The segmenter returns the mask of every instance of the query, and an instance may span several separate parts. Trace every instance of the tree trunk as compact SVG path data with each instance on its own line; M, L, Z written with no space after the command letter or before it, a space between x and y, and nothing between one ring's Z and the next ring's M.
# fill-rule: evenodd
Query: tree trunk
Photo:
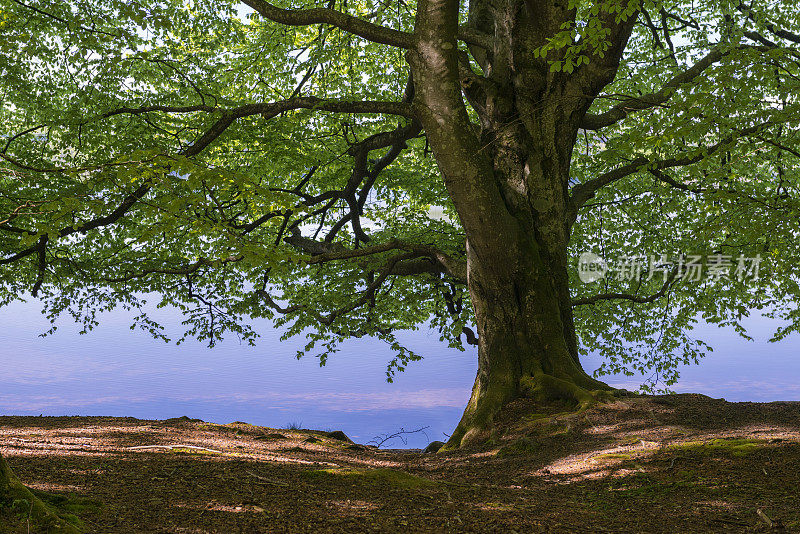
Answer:
M17 479L1 454L0 455L0 514L18 514L37 532L57 532L61 534L80 534L80 530L72 524L61 519L51 508L35 495ZM1 510L7 507L11 510Z
M589 63L566 72L551 68L561 49L545 58L535 52L577 15L572 2L550 2L469 0L469 22L492 40L489 47L473 54L482 72L476 73L456 44L459 4L456 0L418 0L416 23L416 45L406 55L415 82L414 110L423 127L467 238L467 283L475 313L479 338L479 368L470 402L447 447L458 447L486 435L500 407L524 394L541 399L568 398L582 407L609 393L610 387L588 376L580 366L571 304L567 266L567 245L576 210L569 193L570 162L581 122L596 95L614 78L635 17L619 22L611 12L602 15L610 34L610 46L602 56L594 55ZM479 121L473 122L463 103L467 99Z
M472 396L461 422L450 440L449 447L463 445L479 437L485 437L494 416L504 404L524 394L542 400L565 398L583 407L608 394L611 388L587 375L580 365L570 296L567 249L570 231L572 205L567 189L572 150L577 132L577 122L561 103L568 99L557 93L553 103L546 99L530 109L516 102L517 127L505 127L505 136L498 138L496 130L484 132L483 139L492 155L492 174L486 181L494 183L500 201L482 203L484 220L466 225L468 286L475 313L479 340L479 368ZM470 213L465 213L461 220L470 220Z
M567 283L565 250L557 252L557 257L548 258L544 244L537 240L534 231L526 232L522 226L513 243L506 238L497 239L497 247L491 252L480 254L471 246L468 250L468 284L477 322L479 367L471 398L460 423L447 444L450 448L487 438L495 414L506 404L522 395L545 401L561 398L575 401L577 407L587 406L610 391L607 385L588 376L581 367L575 352L576 343Z

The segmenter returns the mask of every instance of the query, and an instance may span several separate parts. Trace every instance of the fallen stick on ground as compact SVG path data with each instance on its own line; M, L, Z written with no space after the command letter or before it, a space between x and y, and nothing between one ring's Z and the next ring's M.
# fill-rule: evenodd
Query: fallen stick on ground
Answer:
M761 519L766 523L769 528L773 528L773 522L761 509L757 509L756 513L759 517Z
M127 447L126 450L135 450L155 448L170 449L180 449L184 448L189 449L199 450L217 453L221 454L224 452L218 450L202 447L190 445L183 445L179 444L177 445L150 445Z

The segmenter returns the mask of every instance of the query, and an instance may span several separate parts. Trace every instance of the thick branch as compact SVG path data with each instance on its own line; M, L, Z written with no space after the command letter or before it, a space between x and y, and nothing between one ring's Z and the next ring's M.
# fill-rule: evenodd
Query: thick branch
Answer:
M266 119L270 119L284 112L300 109L309 109L345 113L385 114L402 116L413 119L413 113L410 105L402 102L384 101L350 101L330 100L310 97L299 97L271 103L260 103L244 105L225 112L185 153L188 156L196 155L217 138L237 119L260 114Z
M799 34L780 28L769 22L765 22L766 29L776 36L797 44L800 44L800 34ZM754 22L759 22L753 12L751 6L747 6L740 2L737 9Z
M604 2L599 1L595 3L599 9L598 17L602 28L609 30L606 39L608 46L601 56L594 49L591 60L579 69L580 77L589 82L585 86L594 98L603 88L613 81L616 76L620 62L626 48L634 26L639 14L639 10L623 19L619 18L619 14L615 12L610 12Z
M316 109L334 112L357 113L385 113L413 118L410 105L402 102L380 101L346 101L326 100L313 97L300 97L272 103L261 103L245 105L225 112L196 142L183 151L183 155L190 156L197 155L220 135L237 119L253 115L260 114L268 119L286 111L297 109ZM97 217L81 224L62 228L58 233L58 237L65 237L77 233L84 233L97 228L107 226L118 221L141 199L149 192L152 185L149 180L124 197L121 203L108 215ZM152 106L137 108L122 108L106 113L106 117L123 113L138 114L152 111L175 112L208 111L207 106L189 106L183 107ZM0 260L0 265L12 263L40 251L38 243ZM36 172L57 172L68 169L40 169L27 166L0 152L0 157L19 167Z
M172 268L162 268L144 269L140 271L132 272L124 276L112 278L104 278L104 282L115 283L125 282L139 278L144 278L152 274L185 275L191 274L206 266L211 266L216 263L223 264L240 261L244 256L231 256L223 259L214 261L206 258L200 258L195 262L184 267Z
M466 338L466 342L471 345L475 346L479 345L479 341L478 337L472 329L466 326L462 326L462 334L464 334Z
M572 201L576 209L583 205L586 201L593 197L596 191L603 187L641 170L650 169L660 170L664 169L691 165L700 161L740 138L755 134L767 127L770 123L764 123L735 132L714 145L693 155L686 155L653 162L642 156L638 157L629 163L616 168L586 182L576 185L572 190Z
M337 317L350 312L370 302L374 297L375 292L392 273L397 265L406 260L413 259L416 255L412 252L402 254L389 258L381 270L380 275L369 284L357 300L347 305L332 311L326 315L324 315L306 305L295 305L284 308L277 304L265 290L258 290L257 293L270 307L283 314L289 314L297 312L301 310L312 315L322 324L329 326L335 321Z
M307 260L307 264L318 264L343 260L361 258L394 250L403 250L413 253L418 257L424 257L434 261L436 269L421 269L418 264L414 269L400 270L389 274L417 274L421 272L445 272L455 279L462 282L466 282L466 263L452 257L434 246L410 243L395 239L385 243L358 249L347 249L342 244L316 241L302 236L299 230L295 228L291 236L286 237L285 241L289 244L312 256Z
M128 210L150 190L151 184L148 182L139 187L134 191L128 194L112 213L96 218L79 225L64 227L58 233L58 237L65 237L77 233L85 233L90 230L109 225L117 221L123 217ZM41 245L38 243L8 257L0 260L0 265L4 264L8 264L28 256L40 250Z
M492 36L482 32L468 25L460 25L457 31L457 38L465 43L479 46L487 50L492 50L493 46L493 40Z
M423 126L450 197L459 213L466 233L471 236L470 245L476 247L482 246L482 235L486 236L484 211L473 209L476 203L486 207L502 206L504 201L496 182L492 161L473 128L463 98L458 66L457 27L459 4L458 0L420 0L417 5L416 30L419 37L419 46L405 55L412 69L416 91L414 106L418 119ZM503 233L505 227L511 228L518 223L510 216L503 216L494 221L497 232Z
M462 90L467 101L473 109L477 111L480 115L485 115L486 111L487 92L485 86L493 83L474 72L471 68L469 62L469 58L466 52L459 51L459 76Z
M636 303L651 303L664 296L675 279L678 273L677 267L674 267L670 273L659 291L651 295L645 297L636 295L621 293L614 293L600 294L589 297L572 300L572 307L594 304L600 301L607 300L627 300Z
M300 10L281 9L263 0L242 0L246 4L268 19L283 24L293 26L304 26L318 24L329 24L349 33L359 36L372 42L408 49L414 46L415 40L414 35L371 23L353 16L328 8L316 8Z
M604 113L596 114L586 113L580 126L587 130L597 130L614 124L623 119L630 113L655 107L668 101L682 84L690 83L709 67L728 53L715 48L691 67L671 78L659 91L637 97L628 98Z
M154 105L149 106L142 106L137 108L123 107L113 110L102 115L102 118L106 118L117 115L124 114L130 114L135 115L152 112L181 113L188 113L200 111L209 112L213 112L216 108L206 105L178 106Z

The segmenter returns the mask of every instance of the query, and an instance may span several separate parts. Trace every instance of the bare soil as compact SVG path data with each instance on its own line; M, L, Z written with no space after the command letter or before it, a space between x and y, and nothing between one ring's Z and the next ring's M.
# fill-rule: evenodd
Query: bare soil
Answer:
M241 423L218 425L185 418L162 421L99 417L0 417L0 449L20 479L33 489L78 499L59 503L82 518L89 533L429 532L800 532L800 403L730 403L698 394L628 398L575 414L521 400L506 408L493 441L478 449L424 454L417 450L374 450L315 431L273 429ZM8 509L0 515L0 532L29 532L24 513Z

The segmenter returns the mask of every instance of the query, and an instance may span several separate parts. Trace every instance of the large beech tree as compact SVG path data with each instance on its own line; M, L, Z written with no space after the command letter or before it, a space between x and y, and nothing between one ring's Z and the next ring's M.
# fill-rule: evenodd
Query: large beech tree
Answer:
M253 343L252 318L268 317L290 334L304 334L322 361L348 336L374 336L389 343L398 356L388 364L387 376L419 357L396 340L396 331L431 324L451 346L476 345L479 367L471 399L448 445L453 448L487 437L497 411L520 396L567 399L582 407L615 391L583 371L579 356L595 350L607 357L600 372L644 372L652 384L673 382L677 364L698 360L707 347L689 334L699 318L743 331L739 321L753 308L787 319L776 340L798 328L798 112L800 18L793 1L745 4L735 0L395 0L330 0L323 5L213 0L68 1L4 0L0 2L0 136L0 275L3 303L32 293L52 316L69 312L88 330L99 312L120 305L141 310L136 324L165 339L168 334L145 314L144 298L179 307L186 315L187 333L214 344L226 331ZM588 285L577 281L576 258L591 250L609 260L625 256L656 258L657 276L610 276ZM759 276L691 276L680 255L762 257Z

